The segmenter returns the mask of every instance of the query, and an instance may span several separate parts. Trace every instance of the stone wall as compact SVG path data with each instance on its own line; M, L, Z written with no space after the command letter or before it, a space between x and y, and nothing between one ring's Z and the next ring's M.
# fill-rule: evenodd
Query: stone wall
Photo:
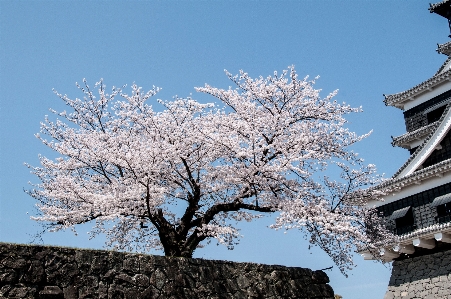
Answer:
M156 256L109 251L73 249L69 248L19 245L0 243L0 298L133 298L243 298L333 298L334 296L328 277L323 271L314 271L310 269L256 264L181 258L169 258L162 256Z
M412 299L416 298L420 299L446 299L451 298L451 250L442 251L393 262L393 266L392 273L387 292L384 299Z

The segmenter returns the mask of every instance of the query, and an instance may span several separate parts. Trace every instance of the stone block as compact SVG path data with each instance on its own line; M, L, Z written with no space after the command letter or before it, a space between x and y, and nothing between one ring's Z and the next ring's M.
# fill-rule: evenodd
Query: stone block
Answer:
M92 257L91 270L90 272L93 274L98 274L105 273L109 270L109 266L108 257L103 255L96 255Z
M133 281L135 285L142 287L148 287L150 284L150 278L143 274L135 274L133 277Z
M5 284L11 284L19 281L19 276L17 272L12 269L3 269L4 273L1 273L0 276L0 283Z
M132 285L134 285L134 278L129 275L125 273L119 273L119 274L115 276L115 283L123 284L124 282L128 283Z
M62 290L57 286L45 286L43 290L39 291L39 298L46 299L64 299L64 294Z
M27 265L27 261L24 259L19 257L9 256L1 261L1 264L6 268L17 269L21 269L26 267Z
M0 289L0 296L6 296L7 293L11 290L12 286L10 285L4 285L6 286L2 286Z
M447 289L441 289L437 292L437 296L439 297L450 298L451 296L451 289L449 288L445 288Z
M123 263L123 269L132 273L139 273L139 266L140 262L139 261L139 257L136 255L127 255L124 260Z
M83 251L80 250L75 252L75 261L79 268L86 267L92 268L91 267L93 259L93 251L88 250L84 251Z
M440 281L440 277L432 277L431 280L432 285L433 284L439 282Z
M393 292L389 291L388 290L385 294L383 299L395 299L395 296Z
M24 275L23 279L32 283L39 283L44 281L45 279L45 273L44 266L41 261L37 260L32 260L28 269Z
M34 290L36 289L25 286L19 286L15 287L11 287L13 288L8 292L8 297L23 298L25 298L29 296L27 295L31 295L36 291Z
M64 299L77 299L78 297L78 289L74 286L69 286L65 288L63 288Z
M159 298L156 296L159 296L160 292L159 290L152 286L150 286L144 290L137 298L140 299L157 298ZM187 298L196 298L194 297L184 297ZM195 294L193 291L193 295Z
M428 296L430 294L428 290L424 290L419 292L418 293L417 291L416 296L420 298L424 298Z

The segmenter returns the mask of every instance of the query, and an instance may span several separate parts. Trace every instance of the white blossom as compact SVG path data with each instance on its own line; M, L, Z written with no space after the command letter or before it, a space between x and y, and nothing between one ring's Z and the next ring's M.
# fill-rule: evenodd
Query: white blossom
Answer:
M69 108L61 113L50 110L62 119L52 121L46 116L36 137L61 156L55 160L40 156L41 167L30 167L41 182L27 192L36 199L40 215L32 218L48 224L55 230L70 228L86 222L94 222L92 237L104 232L108 238L107 245L122 250L162 248L167 256L192 256L193 251L213 238L232 249L240 235L236 223L243 220L250 221L266 213L274 213L278 216L272 228L299 229L305 232L311 243L325 249L343 273L352 267L352 253L358 245L378 249L374 242L393 237L386 230L374 210L363 208L367 202L378 198L385 191L371 188L380 181L372 164L366 166L349 147L369 135L359 136L345 127L345 115L362 110L333 100L336 91L322 99L309 78L299 80L293 66L288 71L265 78L261 77L254 79L242 71L236 76L226 73L237 87L224 90L206 85L195 90L211 95L217 103L202 104L191 98L175 97L173 101L156 100L164 109L155 111L149 101L160 90L155 87L147 93L134 84L129 95L118 87L107 93L102 80L94 86L99 92L95 96L85 81L83 86L77 85L84 95L83 99L73 99L55 92ZM342 169L341 176L334 181L323 175L332 167Z

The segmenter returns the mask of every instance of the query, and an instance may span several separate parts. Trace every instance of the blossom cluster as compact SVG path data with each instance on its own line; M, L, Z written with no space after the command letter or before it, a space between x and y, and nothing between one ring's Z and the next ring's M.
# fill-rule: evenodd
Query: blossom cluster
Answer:
M29 166L41 182L27 192L36 199L40 215L33 218L50 224L55 231L88 222L96 223L91 234L106 233L109 245L118 249L142 248L162 248L166 255L191 256L194 250L213 238L232 249L240 235L236 223L243 220L250 221L266 213L275 213L277 217L273 229L302 229L311 242L326 251L344 273L352 264L352 252L356 247L373 244L375 234L368 234L369 228L381 239L391 237L372 211L364 207L368 201L379 198L384 190L369 188L380 183L380 177L374 176L375 165L365 165L349 147L369 135L359 136L345 127L345 115L362 110L333 100L336 91L323 98L314 87L315 80L300 79L292 66L287 71L267 77L251 78L245 71L236 76L226 73L237 88L221 89L206 85L195 90L211 95L216 101L210 104L202 104L192 98L176 98L172 101L155 100L153 105L162 105L163 109L154 110L151 102L160 89L154 88L147 92L132 84L130 95L116 87L108 94L102 81L95 84L96 95L85 81L79 88L84 94L83 99L72 100L68 96L56 93L70 109L61 113L51 110L58 118L53 121L46 117L37 138L60 155L56 160L40 157L41 167ZM340 178L333 180L323 176L331 166L342 170Z

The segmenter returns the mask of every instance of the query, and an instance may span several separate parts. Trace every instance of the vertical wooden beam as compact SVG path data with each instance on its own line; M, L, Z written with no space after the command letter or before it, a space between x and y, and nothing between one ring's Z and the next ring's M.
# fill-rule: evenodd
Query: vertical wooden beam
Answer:
M384 248L386 249L382 249L380 254L382 259L387 262L392 261L394 259L399 257L400 255L400 254L391 250L392 249Z

